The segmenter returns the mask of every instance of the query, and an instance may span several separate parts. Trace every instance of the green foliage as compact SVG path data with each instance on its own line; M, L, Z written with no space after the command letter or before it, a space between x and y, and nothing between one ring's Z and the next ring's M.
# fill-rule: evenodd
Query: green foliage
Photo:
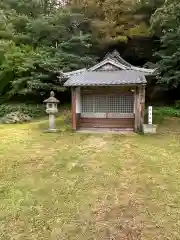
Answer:
M134 0L81 0L83 1L69 0L60 1L54 0L1 0L0 5L0 103L13 99L22 95L32 98L36 101L43 98L51 89L59 93L66 90L58 80L59 71L69 71L91 66L96 63L98 50L103 51L110 46L119 46L128 44L129 39L139 37L141 38L153 36L149 29L149 19L156 9L163 4L164 0L142 0L138 1ZM163 48L167 45L171 44L171 53L160 52L159 56L163 61L159 63L161 75L161 81L167 83L169 80L169 87L175 87L179 85L178 52L179 41L177 34L174 37L170 36L162 39ZM134 55L139 54L140 58L148 58L144 50L144 46L132 46L132 51ZM162 23L161 17L174 14L173 10L168 10L169 14L159 14L159 17L153 17L158 19L155 23ZM173 61L169 58L172 54ZM177 29L180 24L176 24ZM156 11L160 13L161 9ZM167 19L163 23L167 23ZM173 23L173 16L171 18ZM174 68L176 72L174 75ZM130 59L132 54L130 53ZM178 42L177 44L174 39Z
M180 109L180 100L176 100L178 101L175 101L175 105L176 109Z
M72 9L76 9L76 11L80 11L84 13L88 18L92 19L93 25L95 28L95 32L96 36L101 42L110 44L114 43L114 40L118 39L126 41L127 37L131 37L138 36L142 37L146 36L146 37L150 35L149 28L149 23L150 13L154 11L151 9L156 9L156 6L148 3L149 8L147 10L147 1L142 1L120 0L103 0L105 1L97 0L82 0L84 1L69 0L68 2ZM143 11L146 19L141 17ZM158 0L161 2L164 0Z
M41 10L38 1L33 1L31 7L29 7L30 2L25 0L15 3L11 2L13 1L4 2L4 8L0 13L0 21L3 25L0 25L0 93L0 99L8 100L15 96L22 95L27 95L36 98L42 97L52 90L59 92L66 90L60 83L58 77L60 71L68 71L89 66L95 63L96 58L91 54L92 48L92 43L91 24L89 20L84 17L82 13L74 13L64 8L52 8L52 3L56 1L43 1L43 4L47 3L46 8L51 6L51 11L47 14L43 7ZM33 9L38 12L34 12L30 15L26 13L27 5L29 9ZM34 9L35 5L38 9Z
M158 66L160 75L159 77L159 81L165 88L170 89L177 88L180 84L180 57L180 13L179 15L180 9L180 5L179 1L175 0L167 0L161 9L160 7L154 14L151 21L152 27L160 37L161 48L157 51L155 55L159 58Z
M170 117L180 117L180 108L175 106L164 106L162 107L153 107L153 123L156 124L161 124L164 120L165 118ZM147 124L148 120L148 109L146 109L145 114L145 121Z
M147 24L149 24L150 20L151 17L154 12L164 4L165 0L137 0L136 3L136 7L135 5L136 10L135 12L135 16L138 20L143 21Z
M128 35L131 37L137 36L141 37L139 36L143 37L150 36L150 33L149 28L145 23L141 23L141 24L135 26L129 29L129 31Z
M180 110L175 108L175 107L168 106L166 107L156 107L153 111L154 114L164 115L162 116L166 117L180 117Z
M17 112L22 113L29 116L33 118L40 117L45 115L45 107L42 105L24 104L1 104L0 107L0 118L4 117L5 116L14 112Z
M165 106L157 107L153 107L153 124L162 124L165 119L165 118L172 117L176 117L180 118L180 105L178 102L177 105L173 106ZM145 112L145 123L148 123L148 109L146 109Z

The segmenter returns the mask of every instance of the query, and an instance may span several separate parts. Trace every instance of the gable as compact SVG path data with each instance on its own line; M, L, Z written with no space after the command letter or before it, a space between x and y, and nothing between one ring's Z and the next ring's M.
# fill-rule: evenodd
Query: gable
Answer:
M118 67L109 63L107 63L103 65L96 69L95 71L118 71L123 69L121 67L121 69Z
M116 70L114 71L120 70L124 70L128 69L127 67L110 59L106 59L101 62L90 68L89 71L109 71L107 70L111 71Z

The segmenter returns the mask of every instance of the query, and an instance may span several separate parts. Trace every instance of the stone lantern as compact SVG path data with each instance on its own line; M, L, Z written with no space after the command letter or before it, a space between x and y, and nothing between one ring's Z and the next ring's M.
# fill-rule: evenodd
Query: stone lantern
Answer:
M49 114L49 127L48 131L51 132L56 132L55 120L55 116L58 111L58 109L57 105L59 102L59 100L55 98L55 95L53 91L50 92L50 97L42 102L46 103L46 113Z

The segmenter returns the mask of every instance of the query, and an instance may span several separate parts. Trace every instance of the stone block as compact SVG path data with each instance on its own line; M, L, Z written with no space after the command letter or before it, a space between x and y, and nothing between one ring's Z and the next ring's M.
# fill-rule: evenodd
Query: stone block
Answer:
M143 124L143 133L146 134L156 134L157 125L151 124Z

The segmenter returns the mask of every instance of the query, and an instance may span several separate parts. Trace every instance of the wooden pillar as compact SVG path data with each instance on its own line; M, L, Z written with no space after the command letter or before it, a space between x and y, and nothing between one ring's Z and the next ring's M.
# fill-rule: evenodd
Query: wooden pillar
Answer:
M136 102L135 119L135 131L142 131L142 129L144 122L145 103L145 85L142 85L136 88Z
M72 129L75 130L77 129L76 122L76 88L73 87L71 90L72 96Z
M145 106L145 85L142 85L140 89L140 111L141 109L140 114L140 129L142 132L144 121Z
M135 123L134 128L135 132L137 132L139 127L139 121L138 123L139 119L139 89L140 88L136 87L135 92L135 100L134 98L135 104Z

